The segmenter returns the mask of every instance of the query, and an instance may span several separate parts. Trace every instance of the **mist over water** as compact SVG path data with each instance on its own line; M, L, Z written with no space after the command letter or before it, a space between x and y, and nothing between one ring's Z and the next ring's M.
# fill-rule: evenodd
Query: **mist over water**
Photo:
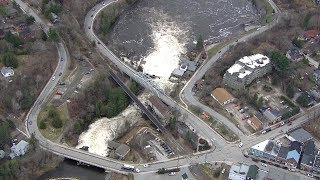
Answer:
M195 46L193 42L197 40L199 35L209 42L213 42L229 36L242 30L242 24L257 20L259 16L249 0L139 0L136 4L123 14L119 18L111 32L108 40L110 48L116 53L120 55L135 59L144 60L143 72L161 77L160 82L165 83L173 70L178 67L181 54L185 54L188 48Z

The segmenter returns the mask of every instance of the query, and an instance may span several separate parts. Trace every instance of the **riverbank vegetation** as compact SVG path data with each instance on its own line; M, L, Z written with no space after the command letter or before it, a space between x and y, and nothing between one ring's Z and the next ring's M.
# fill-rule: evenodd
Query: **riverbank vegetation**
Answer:
M68 104L68 108L70 116L74 123L69 132L65 135L68 141L72 140L76 142L77 138L83 131L87 130L88 126L93 123L96 119L104 117L111 118L116 116L124 110L128 106L130 102L129 98L123 90L110 79L108 75L104 74L99 74L95 79L83 92L79 93L77 97ZM136 84L134 85L130 85L130 88L136 92L137 94L138 88Z

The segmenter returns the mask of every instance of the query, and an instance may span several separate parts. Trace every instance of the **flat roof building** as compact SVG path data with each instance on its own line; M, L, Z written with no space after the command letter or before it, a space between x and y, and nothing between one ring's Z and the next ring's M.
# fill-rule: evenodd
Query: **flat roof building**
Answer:
M228 104L232 102L234 102L235 99L226 89L222 88L217 88L212 91L211 96L216 100L222 105L224 105Z
M272 71L272 67L270 59L268 57L261 54L257 54L250 56L246 56L242 58L235 62L235 64L230 67L226 72L223 77L223 80L224 84L233 89L238 90L242 90L255 79L263 76L268 73Z

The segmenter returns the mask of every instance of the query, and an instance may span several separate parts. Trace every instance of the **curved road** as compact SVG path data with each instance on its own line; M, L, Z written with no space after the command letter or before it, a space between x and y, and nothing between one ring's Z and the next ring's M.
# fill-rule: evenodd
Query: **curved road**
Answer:
M205 138L209 138L217 147L214 152L211 151L193 154L191 155L159 162L152 163L144 169L142 165L134 165L141 169L141 173L145 173L157 171L160 168L165 167L167 168L176 166L182 164L183 167L198 163L218 161L249 162L249 160L243 157L242 153L236 144L228 143L213 130L209 127L196 116L182 107L169 97L163 94L159 91L149 82L142 78L142 76L133 70L117 58L97 37L92 30L92 26L94 19L100 10L113 2L109 0L95 6L87 15L85 19L85 32L89 39L94 41L101 42L96 47L124 72L147 88L156 94L170 106L178 108L182 113L187 115L188 117L186 121L190 124ZM56 43L59 55L58 65L53 75L57 78L53 80L49 80L27 115L26 121L29 133L34 133L41 147L56 154L93 165L102 168L122 173L127 173L121 170L123 162L103 157L70 147L52 142L42 136L37 126L37 117L42 106L48 99L58 82L60 77L56 75L65 71L68 59L65 47L63 42ZM32 10L25 3L20 0L15 1L29 14L35 17L36 21L42 25L46 32L49 28L45 22ZM253 144L271 137L275 135L272 133L268 133L258 137L254 137L245 141L242 149L249 147ZM207 65L202 67L202 72L211 66ZM283 126L273 133L277 133L282 128L284 131L286 127ZM193 78L189 81L191 82L197 78ZM228 49L225 49L221 52L224 52ZM59 60L63 57L63 61Z
M210 59L199 68L186 84L181 91L179 95L180 100L186 105L190 104L194 106L199 107L206 112L210 114L210 116L214 117L219 121L224 124L228 127L239 136L240 139L243 140L247 138L247 135L240 131L238 127L237 127L229 120L228 119L211 108L199 102L199 101L192 91L192 89L194 86L197 80L201 79L205 74L212 66L215 62L217 62L224 53L228 51L230 47L236 45L241 42L244 42L254 37L255 36L260 34L271 28L277 24L279 20L280 16L279 12L281 12L273 1L269 0L269 2L273 9L275 9L275 19L272 23L262 27L258 30L251 33L242 37L241 38L230 43L222 48L219 53L217 53ZM186 99L187 103L184 101Z

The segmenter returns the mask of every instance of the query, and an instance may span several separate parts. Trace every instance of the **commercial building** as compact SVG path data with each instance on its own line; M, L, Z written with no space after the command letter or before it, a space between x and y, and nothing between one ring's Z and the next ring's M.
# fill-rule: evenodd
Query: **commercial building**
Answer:
M238 90L242 90L255 79L263 76L272 71L272 65L270 60L268 57L261 54L257 54L250 56L246 56L242 58L235 62L235 64L230 67L226 72L224 75L223 80L224 84L233 89Z
M266 178L264 179L269 180L298 180L300 179L299 176L294 175L290 173L286 173L285 171L281 171L273 168L270 168L269 172Z
M249 170L249 165L238 163L240 164L233 164L230 169L229 172L229 177L227 177L231 180L246 180L247 174Z
M313 137L310 133L306 131L302 128L299 128L289 133L288 134L288 139L292 141L297 141L301 143L306 143L308 141L313 139Z
M170 111L169 107L165 104L163 103L161 99L154 95L149 98L147 104L148 102L148 104L154 111L159 117L163 119L163 123L165 123L165 119L170 115Z

